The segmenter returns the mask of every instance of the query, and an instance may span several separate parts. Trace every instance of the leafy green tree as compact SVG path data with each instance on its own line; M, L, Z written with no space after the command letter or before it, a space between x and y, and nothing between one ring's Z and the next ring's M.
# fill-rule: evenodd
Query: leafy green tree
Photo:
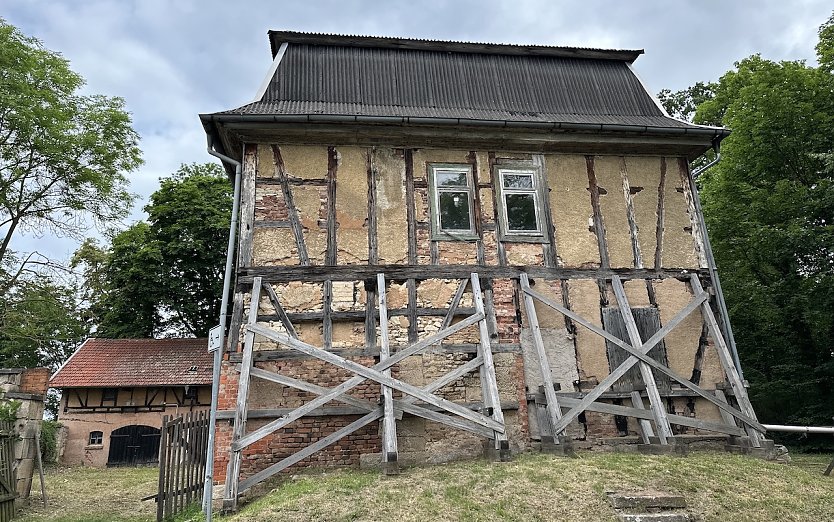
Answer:
M72 353L88 334L88 329L78 315L74 288L57 284L47 278L36 280L27 280L19 281L12 290L0 296L0 367L31 367L46 366L55 369Z
M80 238L91 223L104 226L125 216L133 199L128 192L125 174L134 170L141 164L138 136L131 126L131 121L121 98L98 95L82 95L78 93L84 82L82 77L71 70L68 61L56 53L45 49L38 40L24 35L0 18L0 157L0 265L8 268L0 286L0 293L8 292L31 263L44 263L31 253L12 262L11 240L19 232L48 233Z
M92 241L85 242L73 258L74 267L82 269L85 282L83 288L91 321L97 325L97 335L104 337L146 337L164 335L206 336L218 317L232 200L232 188L221 168L214 164L184 165L169 178L165 178L144 209L148 214L148 223L141 222L114 236L108 249L104 250Z
M668 89L661 90L658 94L658 99L670 116L687 121L692 121L698 106L713 98L716 84L712 83L697 82L694 86L679 91L673 92Z
M834 147L834 80L830 67L834 36L831 17L820 29L819 69L798 61L772 62L756 54L737 63L735 69L725 74L714 88L714 96L697 107L695 122L719 122L734 131L722 144L723 160L702 177L702 193L705 213L745 373L751 384L751 398L764 422L792 424L830 424L834 409L834 350L834 171L831 152Z

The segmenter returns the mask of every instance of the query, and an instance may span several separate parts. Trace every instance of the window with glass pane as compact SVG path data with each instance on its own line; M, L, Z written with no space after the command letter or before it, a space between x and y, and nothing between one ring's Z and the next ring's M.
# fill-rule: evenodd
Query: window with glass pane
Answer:
M467 237L474 235L473 218L473 190L471 184L471 172L469 166L433 165L430 170L433 193L432 204L433 220L435 231L448 234Z
M538 202L537 171L507 170L499 170L501 181L502 197L504 205L502 214L505 233L510 234L540 235L541 231L538 208Z

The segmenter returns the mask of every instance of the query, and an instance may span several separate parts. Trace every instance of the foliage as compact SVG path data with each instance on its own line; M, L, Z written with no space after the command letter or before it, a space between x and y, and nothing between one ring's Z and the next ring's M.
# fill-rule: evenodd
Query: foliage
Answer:
M62 425L56 421L52 420L45 420L41 422L40 439L39 443L41 448L42 461L46 464L56 464L58 459L57 434Z
M0 297L0 367L22 367L29 368L43 366L55 369L72 353L88 334L89 330L78 315L77 305L74 288L57 284L47 277L37 279L19 279L16 285Z
M23 35L14 27L0 20L0 161L0 266L14 265L0 284L0 294L6 293L33 264L44 263L31 253L11 264L12 252L9 247L14 236L18 232L43 233L80 237L90 222L99 225L111 223L126 215L132 197L127 191L125 173L135 170L141 163L138 139L122 99L96 95L82 95L78 93L84 83L83 78L70 69L68 61L56 53L45 49L38 40Z
M22 402L18 400L0 399L0 421L12 422L16 422L18 412L22 405Z
M161 180L161 186L151 197L145 209L149 216L148 223L141 222L114 236L106 251L92 241L86 241L73 257L73 266L82 269L85 279L83 290L91 320L98 325L97 335L101 337L148 337L162 335L178 335L205 336L217 322L232 201L232 189L222 169L215 164L183 165L173 176Z
M713 98L716 84L712 83L697 82L694 86L678 91L674 92L668 89L661 90L658 94L658 98L666 111L672 117L687 121L691 121L698 107L703 103Z
M820 30L819 59L822 66L816 69L801 62L771 62L756 54L737 63L735 69L725 74L714 88L714 97L698 106L695 122L719 122L734 131L722 144L723 160L704 176L702 192L705 214L723 284L745 374L751 385L751 398L763 422L790 424L830 424L834 411L830 398L834 392L834 183L832 160L834 128L834 78L826 64L831 64L830 50L834 47L833 15Z

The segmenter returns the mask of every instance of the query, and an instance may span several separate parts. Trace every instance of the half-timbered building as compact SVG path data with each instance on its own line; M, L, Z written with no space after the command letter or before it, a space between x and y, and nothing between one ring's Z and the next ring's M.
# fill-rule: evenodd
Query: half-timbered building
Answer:
M61 391L58 420L67 430L61 462L67 465L84 465L96 467L145 464L157 461L163 415L171 416L192 411L205 411L210 405L212 374L212 358L207 349L207 339L105 339L91 338L86 340L51 378L49 385Z
M393 473L401 462L437 462L489 453L500 459L532 446L563 453L577 446L634 444L651 451L683 451L688 443L712 439L761 446L762 430L748 401L737 364L690 165L729 134L727 129L695 125L669 117L631 67L642 51L464 43L271 31L269 35L273 61L263 85L249 104L200 117L212 149L241 163L240 224L234 296L221 380L215 480L226 480L225 498L233 505L242 491L292 466L376 464Z

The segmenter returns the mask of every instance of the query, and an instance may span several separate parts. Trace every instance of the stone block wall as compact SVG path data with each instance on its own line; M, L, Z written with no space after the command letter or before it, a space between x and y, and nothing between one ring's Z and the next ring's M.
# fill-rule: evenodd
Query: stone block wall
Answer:
M50 372L49 368L34 368L32 369L0 369L0 391L3 399L18 401L22 404L17 412L17 419L15 423L15 431L18 436L14 448L17 500L16 502L21 503L30 496L33 475L36 471L36 454L39 444L40 424L43 418L44 410L44 401L46 394Z

